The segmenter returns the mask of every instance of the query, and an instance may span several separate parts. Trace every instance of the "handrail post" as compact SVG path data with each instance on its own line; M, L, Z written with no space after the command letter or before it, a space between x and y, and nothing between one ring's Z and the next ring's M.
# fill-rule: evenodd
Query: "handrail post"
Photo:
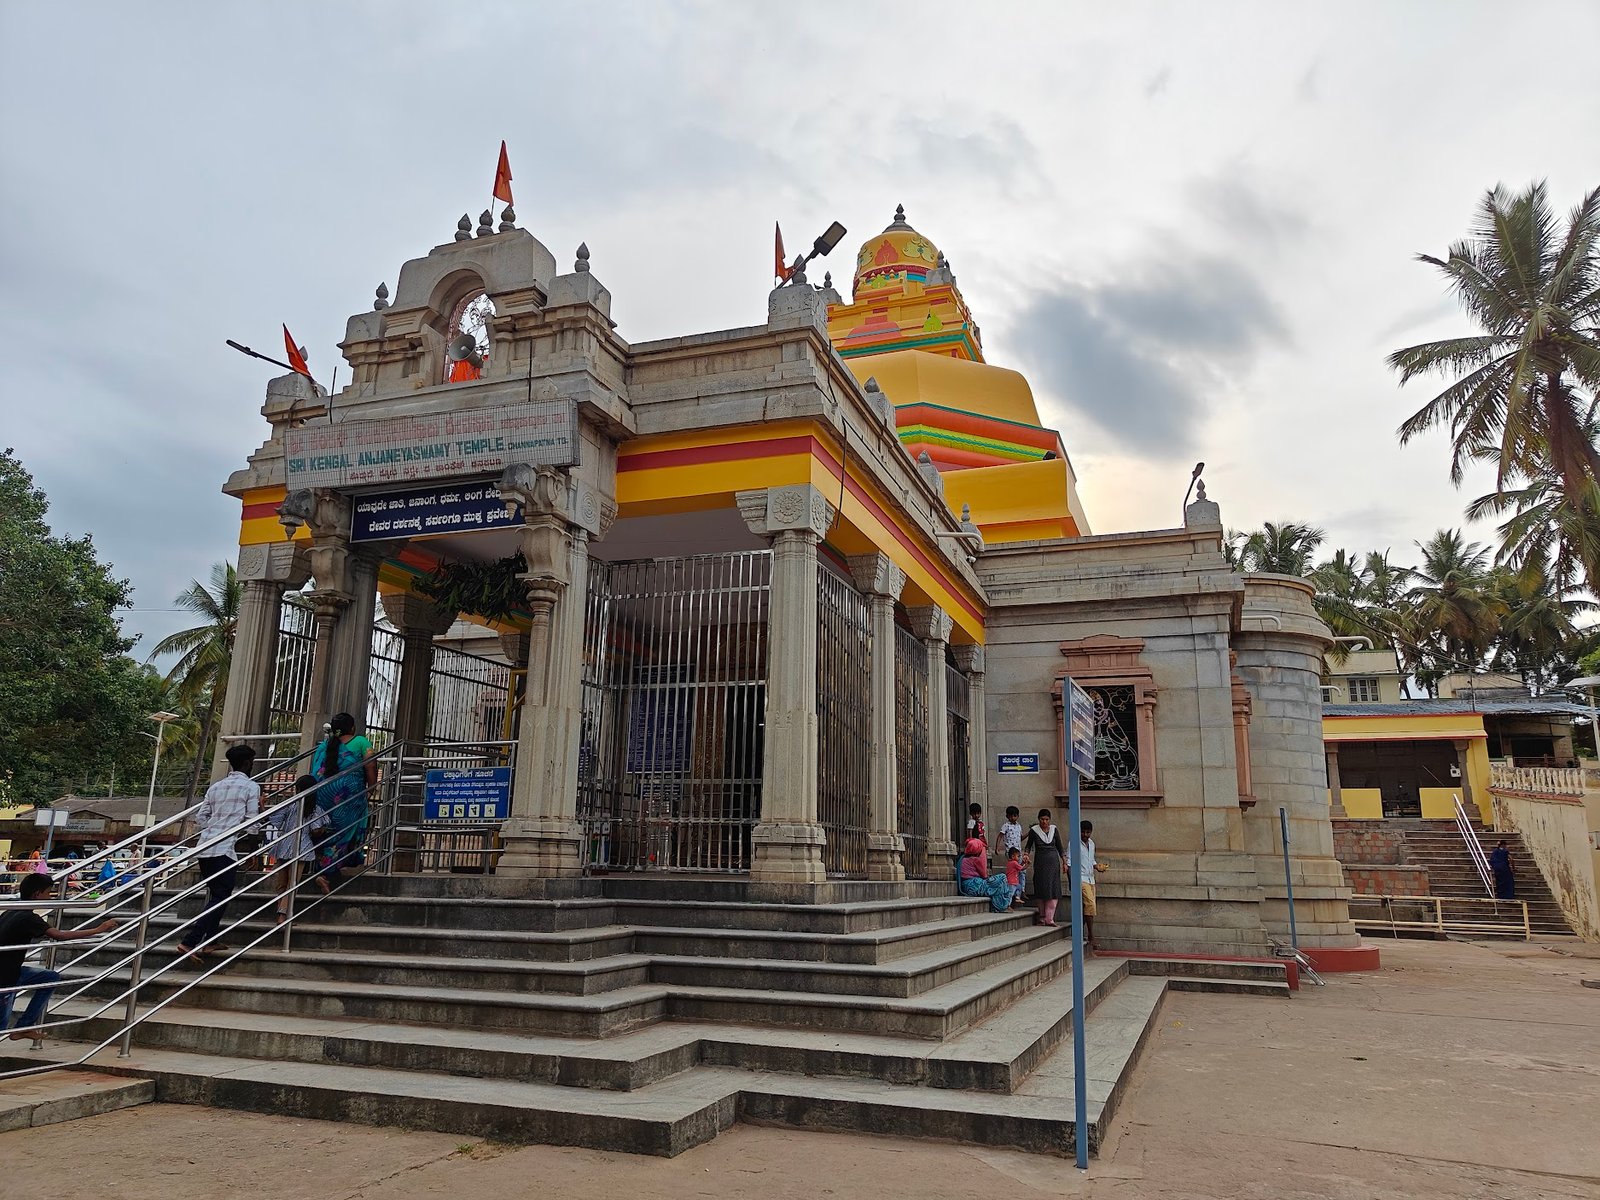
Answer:
M1520 901L1522 912L1524 937L1525 941L1531 941L1531 927L1529 915L1528 902L1525 900Z
M1436 922L1437 932L1443 937L1445 933L1444 922L1442 907L1442 898L1438 897L1434 897L1434 904L1436 912Z
M284 923L281 949L285 952L290 951L294 919L296 894L299 883L300 860L297 854L288 867ZM299 840L307 837L303 821L302 826L297 828L295 834L297 840L294 847L298 850Z
M142 977L143 956L147 942L148 926L156 879L156 872L147 872L141 904L140 916L135 936L135 952L130 967L130 982L123 1020L124 1026L119 1046L118 1057L127 1057L131 1055L131 1046L137 1006L138 991Z

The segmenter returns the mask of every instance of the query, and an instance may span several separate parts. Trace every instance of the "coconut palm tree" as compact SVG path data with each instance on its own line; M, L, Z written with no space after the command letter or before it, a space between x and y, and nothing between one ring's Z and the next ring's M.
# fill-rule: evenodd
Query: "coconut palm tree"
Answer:
M177 653L179 657L166 674L166 681L175 687L179 701L201 717L187 794L191 799L197 792L210 750L217 712L224 698L243 590L231 563L221 562L212 565L209 588L196 580L174 599L177 606L198 616L202 623L164 638L153 648L150 658Z
M1517 571L1532 570L1549 577L1557 593L1565 594L1578 588L1586 576L1592 589L1600 584L1600 483L1591 478L1578 494L1566 489L1548 462L1530 476L1516 481L1523 486L1505 487L1474 500L1467 510L1469 521L1487 517L1507 517L1499 527L1501 546L1496 561ZM1600 442L1600 402L1590 402L1581 427L1589 443Z
M1518 673L1530 691L1537 692L1556 682L1554 667L1572 658L1572 647L1583 634L1577 619L1597 608L1593 601L1562 594L1541 571L1531 568L1518 571L1499 570L1494 575L1490 585L1502 608L1498 644L1491 664L1497 669Z
M1576 510L1600 477L1600 451L1585 430L1585 413L1600 382L1600 187L1586 194L1562 228L1551 210L1543 181L1516 195L1497 187L1486 194L1468 239L1452 244L1445 259L1420 254L1419 259L1439 269L1480 332L1396 350L1388 359L1405 383L1425 374L1443 375L1453 382L1399 426L1402 444L1428 429L1447 426L1453 438L1451 477L1458 484L1467 462L1496 461L1499 488L1520 480L1552 479ZM1600 577L1600 561L1582 560L1592 580Z
M1326 536L1322 529L1303 524L1288 522L1277 523L1268 521L1258 530L1249 532L1231 531L1227 534L1225 550L1229 563L1242 571L1253 573L1271 573L1307 577L1313 571L1313 555Z
M1423 562L1414 572L1414 582L1406 594L1405 609L1415 637L1404 646L1414 674L1433 694L1441 677L1453 670L1474 668L1482 662L1498 635L1503 605L1493 591L1489 570L1489 552L1482 544L1466 542L1459 530L1439 530L1426 542L1418 543Z

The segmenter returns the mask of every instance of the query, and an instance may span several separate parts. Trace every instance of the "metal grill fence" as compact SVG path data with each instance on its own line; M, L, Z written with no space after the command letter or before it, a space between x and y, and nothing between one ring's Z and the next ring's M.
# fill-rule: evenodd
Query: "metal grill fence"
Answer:
M824 865L828 875L846 878L866 878L870 805L872 635L868 604L849 582L823 567L818 578L817 707L819 726L818 769L818 819L825 832Z
M282 606L269 711L267 732L273 736L273 744L265 748L269 756L276 757L287 751L292 754L300 736L309 696L315 645L315 627L311 604L298 596L286 596Z
M394 738L397 715L397 705L403 650L403 638L387 620L381 618L373 625L372 636L367 707L364 732L376 749L381 748Z
M750 866L751 832L760 814L771 567L770 550L590 565L583 667L583 707L578 806L589 870L745 871Z
M429 741L447 743L493 741L508 738L507 712L511 699L512 669L504 662L452 648L435 647L430 682L428 737Z
M929 765L928 724L929 694L926 646L912 632L896 625L895 639L897 802L898 828L905 846L903 863L907 878L925 879L928 875L927 847L929 830L926 796Z
M949 787L952 836L960 843L969 818L968 806L971 802L970 771L970 716L971 698L970 681L955 665L945 663L946 681Z

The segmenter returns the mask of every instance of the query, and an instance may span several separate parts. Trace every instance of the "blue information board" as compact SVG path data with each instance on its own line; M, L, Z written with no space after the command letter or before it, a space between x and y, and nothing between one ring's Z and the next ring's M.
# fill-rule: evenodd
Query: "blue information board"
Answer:
M492 482L479 481L465 484L448 484L356 496L353 502L351 542L364 542L436 534L483 530L518 525L522 520L520 507L508 508Z
M1068 725L1066 732L1069 764L1082 776L1092 780L1095 774L1095 701L1082 686L1070 679L1065 681L1070 687L1070 696L1066 714Z
M431 769L426 772L424 792L424 819L430 821L459 821L466 820L499 821L508 817L510 804L511 767L492 767L488 768Z
M997 770L1001 773L1040 773L1040 756L1036 753L1003 753L997 755Z

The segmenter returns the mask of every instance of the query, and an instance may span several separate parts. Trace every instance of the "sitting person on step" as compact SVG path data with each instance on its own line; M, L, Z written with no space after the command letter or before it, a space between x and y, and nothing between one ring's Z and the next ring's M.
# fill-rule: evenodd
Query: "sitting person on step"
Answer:
M1005 912L1010 908L1014 893L1004 874L989 875L987 869L987 851L981 839L971 838L966 841L961 855L958 876L958 888L964 895L988 897L994 912Z

